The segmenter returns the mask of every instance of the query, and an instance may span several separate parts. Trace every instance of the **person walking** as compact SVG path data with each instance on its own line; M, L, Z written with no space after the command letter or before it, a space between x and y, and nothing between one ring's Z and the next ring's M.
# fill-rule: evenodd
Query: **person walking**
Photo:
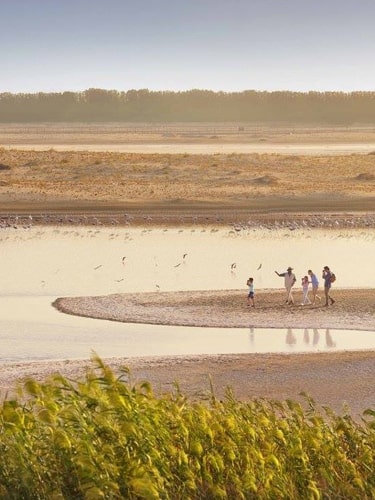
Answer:
M322 274L322 278L324 279L324 290L326 302L325 305L327 308L330 300L330 304L333 305L336 301L331 297L330 293L333 280L334 282L333 274L328 266L324 266Z
M312 288L312 305L315 305L316 299L318 299L320 303L321 300L321 297L317 295L318 288L319 286L319 282L317 277L314 272L310 269L309 271L308 269L308 274L311 280Z
M294 301L292 293L292 288L296 281L296 278L293 272L292 273L293 269L292 267L288 267L286 272L282 273L274 272L280 277L284 277L284 284L287 294L285 303L288 304L294 304Z
M247 279L248 293L248 306L255 307L254 298L255 293L254 288L254 281L252 277L251 277Z
M302 283L303 297L301 305L311 304L311 302L308 296L309 280L308 276L304 276L302 279Z

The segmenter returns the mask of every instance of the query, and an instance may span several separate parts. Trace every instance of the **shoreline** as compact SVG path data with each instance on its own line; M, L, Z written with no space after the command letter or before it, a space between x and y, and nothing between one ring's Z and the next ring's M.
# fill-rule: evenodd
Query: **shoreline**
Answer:
M191 206L180 203L173 207L169 204L163 205L157 204L143 205L136 203L129 205L125 205L121 208L110 205L100 210L90 205L84 206L72 203L70 209L66 209L66 203L58 203L54 206L47 204L32 204L28 203L4 204L0 198L0 228L27 228L33 225L44 226L68 226L139 227L161 227L178 225L182 227L193 226L230 226L237 232L252 229L271 230L288 229L292 231L298 229L368 229L375 228L375 210L367 210L362 206L363 200L359 200L361 205L359 210L344 210L340 209L315 212L298 210L294 211L292 206L281 211L266 210L262 211L259 205L257 211L249 207L231 206L220 206L195 202Z
M262 354L234 354L131 358L103 358L104 362L117 374L121 374L124 367L129 369L128 382L133 385L146 381L151 383L155 395L175 392L177 389L192 400L209 401L213 386L215 396L222 399L230 389L238 400L260 399L305 401L304 394L309 395L319 406L328 406L338 413L349 411L352 416L360 420L362 413L365 409L374 407L373 390L375 379L375 351L343 351L334 353ZM80 380L87 372L95 369L95 362L87 360L48 361L41 361L0 365L0 398L10 397L25 380L32 378L42 382L58 373L72 380Z

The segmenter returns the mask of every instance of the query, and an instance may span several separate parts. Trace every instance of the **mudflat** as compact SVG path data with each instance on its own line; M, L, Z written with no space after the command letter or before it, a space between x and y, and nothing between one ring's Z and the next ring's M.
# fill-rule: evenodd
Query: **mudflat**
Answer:
M59 129L47 127L43 129L0 130L0 196L0 210L3 214L96 215L126 213L135 214L142 223L149 216L184 224L187 217L199 217L200 224L213 219L224 222L248 220L250 216L260 220L286 216L291 220L322 213L350 223L360 214L366 214L363 225L372 227L375 210L375 132L371 127L356 129L251 129L242 134L207 128L204 133L185 130L166 130L135 136L120 130L94 131L85 129L65 137ZM173 391L175 381L191 397L204 399L209 397L210 379L218 396L223 397L227 387L231 387L238 398L245 399L257 397L298 399L301 391L307 392L320 404L326 404L339 411L346 402L356 415L374 404L375 368L375 352L344 352L293 355L237 355L107 360L115 370L124 365L130 366L133 382L149 379L157 392ZM289 309L279 304L281 295L265 291L257 295L257 307L249 312L244 304L243 292L236 291L226 294L225 306L220 292L209 292L203 298L190 294L182 300L178 293L168 297L154 294L148 321L179 324L166 313L169 304L174 311L178 306L181 324L191 321L203 324L222 320L222 325L240 323L241 318L252 316L253 325L286 326L300 322L315 327L329 327L374 329L374 294L372 290L336 291L337 301L333 308L295 306ZM42 379L57 371L71 377L82 375L90 364L86 361L63 361L54 363L35 363L0 366L0 385L3 394L14 386L15 381L30 376ZM179 154L145 152L149 143L172 146L192 144L201 148L197 154L186 152ZM218 150L221 145L263 146L251 153L242 153L240 146L229 153ZM123 143L143 147L142 152L126 153L111 151ZM128 308L121 320L135 320L139 300L133 296L133 309ZM73 314L82 313L85 299L95 309L95 298L82 298ZM287 154L273 154L275 145L296 147ZM344 148L351 144L361 144L360 153ZM114 312L117 298L110 296L99 300L110 301ZM102 148L102 151L83 151L85 144L91 144L86 149ZM207 155L213 142L217 152ZM330 148L336 149L335 155L324 153ZM346 154L334 145L341 145Z
M243 328L253 327L266 328L327 328L365 330L375 330L375 289L332 289L331 295L335 301L334 305L325 307L324 292L320 290L316 304L301 305L302 293L299 289L294 291L294 305L285 304L285 290L257 290L254 308L247 305L246 291L231 290L136 293L115 294L93 297L67 297L57 299L53 305L62 312L74 315L132 323L145 323L181 326Z

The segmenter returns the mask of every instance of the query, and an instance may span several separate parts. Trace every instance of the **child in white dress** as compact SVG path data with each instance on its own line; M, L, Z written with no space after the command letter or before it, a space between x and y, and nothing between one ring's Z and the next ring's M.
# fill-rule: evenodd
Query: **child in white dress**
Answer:
M308 296L309 280L308 276L304 276L302 279L302 280L303 299L301 305L311 304L311 302Z

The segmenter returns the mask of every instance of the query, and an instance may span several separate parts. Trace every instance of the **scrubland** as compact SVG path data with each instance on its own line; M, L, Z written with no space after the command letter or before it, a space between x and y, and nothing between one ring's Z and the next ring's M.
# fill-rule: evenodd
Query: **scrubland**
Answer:
M334 200L346 200L350 209L351 200L356 199L365 209L370 209L375 190L375 155L317 156L289 156L273 154L240 154L190 155L105 153L83 152L31 151L9 150L1 149L0 154L0 200L4 203L8 201L38 201L53 205L54 201L87 201L104 203L139 203L143 204L158 202L178 205L180 201L225 203L229 205L247 206L257 200L266 206L268 200L284 197L285 207L292 199L300 199L299 206L303 210L303 198L319 210L329 199L334 210Z

